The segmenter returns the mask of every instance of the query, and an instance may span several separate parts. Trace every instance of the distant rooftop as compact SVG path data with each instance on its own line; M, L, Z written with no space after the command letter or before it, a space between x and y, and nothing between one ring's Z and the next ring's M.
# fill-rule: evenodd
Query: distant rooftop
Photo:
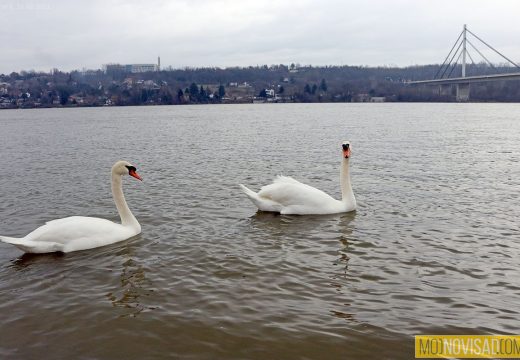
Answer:
M105 73L112 72L122 72L133 73L154 72L160 70L160 58L159 56L157 64L124 64L126 65L118 64L109 64L103 65L103 69Z

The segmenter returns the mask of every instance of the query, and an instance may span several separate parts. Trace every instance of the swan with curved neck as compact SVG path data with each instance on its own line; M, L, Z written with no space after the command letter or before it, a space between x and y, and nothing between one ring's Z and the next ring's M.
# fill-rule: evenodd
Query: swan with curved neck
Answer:
M272 184L265 186L257 193L240 184L241 188L248 197L258 208L261 211L275 212L288 215L334 214L352 211L356 209L356 200L351 185L349 169L349 162L351 155L351 147L349 141L342 143L342 160L340 172L340 183L342 196L342 200L337 200L320 190L300 182L289 177L281 176L276 177Z
M136 172L136 168L126 161L118 161L113 165L111 173L112 189L113 198L121 219L121 224L99 218L74 216L50 221L22 238L15 238L0 236L1 241L11 244L28 253L68 252L93 248L107 245L127 239L140 233L142 228L130 210L125 200L122 188L122 179L123 175L129 175L137 179L142 180Z

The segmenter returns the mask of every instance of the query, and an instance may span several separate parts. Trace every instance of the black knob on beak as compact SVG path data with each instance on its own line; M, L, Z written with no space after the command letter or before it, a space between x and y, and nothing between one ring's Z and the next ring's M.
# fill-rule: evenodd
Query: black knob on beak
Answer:
M342 144L342 147L344 151L348 150L350 145L351 144Z

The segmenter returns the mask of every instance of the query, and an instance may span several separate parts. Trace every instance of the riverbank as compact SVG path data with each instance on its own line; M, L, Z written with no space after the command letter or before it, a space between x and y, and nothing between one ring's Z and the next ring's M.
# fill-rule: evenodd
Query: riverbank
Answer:
M408 86L407 81L432 78L438 65L430 65L401 68L383 67L333 66L326 67L298 66L292 64L288 66L281 65L241 68L210 68L151 71L134 73L125 71L91 70L64 72L57 70L50 72L25 72L0 75L0 108L92 107L97 106L212 104L292 102L299 103L374 102L455 102L455 88L441 91L435 86ZM471 86L471 102L520 102L520 81L510 81L506 83L500 82ZM468 67L468 74L475 72L484 73L491 71L484 66L476 65ZM496 70L503 72L511 71L507 66Z

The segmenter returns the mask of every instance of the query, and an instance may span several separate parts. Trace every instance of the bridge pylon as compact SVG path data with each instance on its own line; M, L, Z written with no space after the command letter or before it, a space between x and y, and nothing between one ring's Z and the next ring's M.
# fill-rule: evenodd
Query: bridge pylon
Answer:
M466 66L467 44L467 25L464 23L462 33L462 50L461 54L462 58L461 65L461 77L464 78L466 77ZM469 101L470 97L470 86L469 82L467 83L460 83L456 85L456 102L465 102Z

